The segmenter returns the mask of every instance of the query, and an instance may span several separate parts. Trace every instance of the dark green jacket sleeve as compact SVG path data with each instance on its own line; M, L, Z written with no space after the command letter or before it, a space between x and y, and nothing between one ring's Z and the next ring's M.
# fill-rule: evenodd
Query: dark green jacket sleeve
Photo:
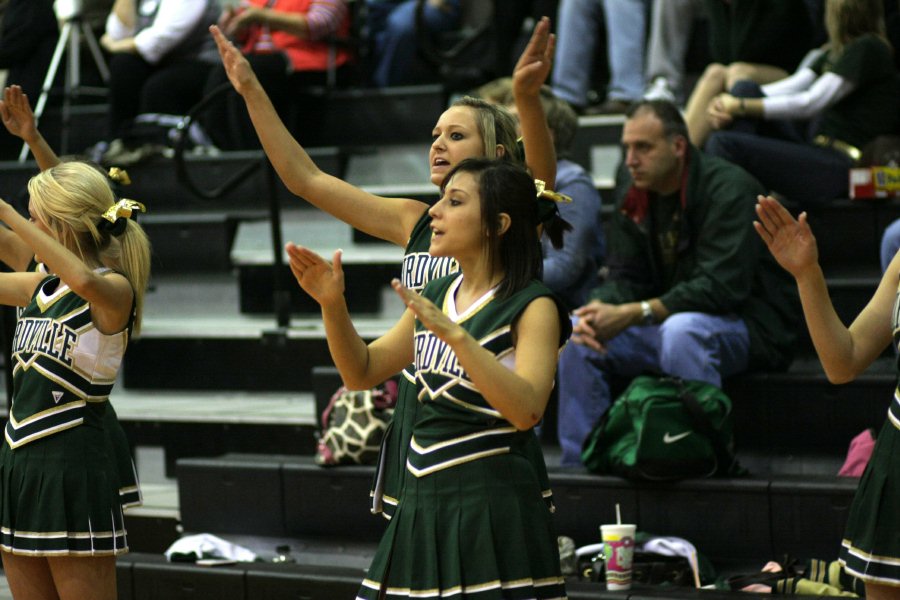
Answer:
M632 182L626 170L620 170L617 180L617 204L609 229L607 253L608 279L591 294L591 298L614 304L643 300L658 297L670 312L702 312L712 314L733 314L741 316L747 324L751 343L751 367L785 368L790 362L799 312L792 280L774 261L752 226L757 195L765 192L762 186L744 170L721 159L706 156L691 147L689 157L686 202L677 251L677 268L672 282L664 283L662 271L656 263L646 227L631 220L623 211L624 198Z
M764 192L762 186L746 172L718 159L703 157L693 152L688 182L687 205L682 237L687 237L678 255L677 283L659 297L662 302L671 312L697 311L715 314L737 313L750 293L759 250L757 235L752 226L756 196Z

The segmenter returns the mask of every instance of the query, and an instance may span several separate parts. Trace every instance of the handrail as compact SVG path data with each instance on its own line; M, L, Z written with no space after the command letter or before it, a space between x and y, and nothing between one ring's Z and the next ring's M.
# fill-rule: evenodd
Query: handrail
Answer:
M187 133L196 116L209 106L212 101L227 93L233 93L231 82L225 82L212 91L193 107L178 125L174 143L174 162L177 180L197 196L206 200L215 200L221 198L228 191L245 180L261 167L265 169L265 176L269 199L269 215L273 255L273 307L278 327L283 330L290 325L290 293L284 281L282 247L281 217L277 191L276 174L268 159L264 154L259 160L252 160L225 179L223 183L211 190L202 189L190 177L184 155Z
M174 162L177 180L200 198L207 200L215 200L220 198L229 190L237 184L241 183L268 160L264 157L259 160L252 160L235 172L217 187L210 190L201 189L199 185L192 180L188 172L184 155L188 130L196 119L197 115L201 113L214 101L226 93L233 92L231 82L224 82L208 94L189 110L187 114L177 127L177 131L174 141Z
M418 47L428 62L440 67L457 66L453 63L475 43L488 34L493 26L491 19L479 27L474 29L452 47L448 49L441 49L436 46L428 30L424 15L424 10L427 0L417 0L415 11L415 28Z

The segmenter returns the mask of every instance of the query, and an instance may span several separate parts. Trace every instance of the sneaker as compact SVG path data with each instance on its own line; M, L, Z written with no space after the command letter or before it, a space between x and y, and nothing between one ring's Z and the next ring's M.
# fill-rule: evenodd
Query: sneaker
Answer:
M663 77L656 77L644 93L643 98L647 100L663 100L671 102L676 102L676 97L674 92L669 85L667 80Z

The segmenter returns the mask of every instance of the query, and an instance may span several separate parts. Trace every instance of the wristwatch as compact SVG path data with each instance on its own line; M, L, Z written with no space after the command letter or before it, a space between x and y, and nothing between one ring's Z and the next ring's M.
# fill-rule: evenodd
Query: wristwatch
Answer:
M655 317L649 302L645 300L640 302L640 306L642 313L642 320L645 325L651 325L655 323Z

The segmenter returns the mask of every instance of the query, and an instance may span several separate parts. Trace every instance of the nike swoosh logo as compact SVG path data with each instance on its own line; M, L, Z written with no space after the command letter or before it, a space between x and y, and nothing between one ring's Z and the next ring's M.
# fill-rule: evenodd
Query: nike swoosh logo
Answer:
M690 430L676 435L670 435L667 431L663 437L663 442L666 444L670 444L678 441L694 433Z

